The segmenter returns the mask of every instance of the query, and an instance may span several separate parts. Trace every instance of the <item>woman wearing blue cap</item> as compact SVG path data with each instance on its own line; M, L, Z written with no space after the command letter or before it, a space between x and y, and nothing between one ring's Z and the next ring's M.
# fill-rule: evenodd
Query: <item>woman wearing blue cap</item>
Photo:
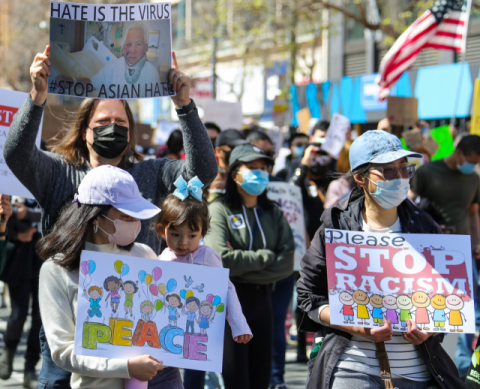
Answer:
M303 330L316 331L317 354L309 363L310 373L306 388L359 389L392 387L418 389L443 388L463 388L465 384L459 379L456 367L441 345L443 335L421 332L412 320L407 320L407 330L403 333L393 332L390 320L375 329L330 325L330 309L328 303L328 293L325 242L325 229L332 228L344 230L386 233L419 233L428 234L441 233L440 229L430 216L417 208L407 197L409 182L415 171L414 165L408 165L407 157L419 157L417 153L404 150L398 138L382 130L375 130L367 132L355 140L351 146L349 157L352 170L346 175L354 179L356 187L348 197L324 212L321 219L322 225L317 231L301 264L300 278L297 284L299 306L317 325Z
M40 311L52 358L57 365L72 373L70 384L71 388L120 389L124 388L124 379L134 378L145 383L150 380L149 387L167 389L184 389L178 368L164 368L162 363L149 355L144 355L129 359L125 358L112 359L74 355L74 343L77 308L78 292L80 257L82 250L156 259L157 257L151 248L135 241L141 229L140 220L151 219L161 210L141 196L137 185L130 174L120 168L104 165L89 171L78 188L78 192L73 203L68 204L62 209L52 232L40 240L37 247L39 256L46 261L40 270L39 293ZM98 301L103 291L97 287L95 291L88 291L91 303L90 316L101 316ZM42 385L48 385L48 382L38 382Z

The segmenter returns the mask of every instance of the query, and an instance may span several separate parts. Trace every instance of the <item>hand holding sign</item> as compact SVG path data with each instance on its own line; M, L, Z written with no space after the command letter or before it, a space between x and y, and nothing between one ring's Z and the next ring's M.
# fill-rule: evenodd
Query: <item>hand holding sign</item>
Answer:
M151 380L157 373L159 371L164 369L163 362L159 361L151 356L149 355L142 355L128 360L128 371L130 376L139 380L143 382Z
M172 100L177 108L180 108L189 104L190 102L190 90L192 82L191 79L179 70L176 58L175 52L172 51L173 64L173 68L169 72L168 80L173 89L176 93L176 96L171 96Z
M34 87L31 93L31 96L34 102L42 106L46 99L47 93L48 76L50 75L50 68L49 70L50 62L49 58L50 50L50 46L47 45L43 53L38 53L35 58L30 68L30 74L32 82Z

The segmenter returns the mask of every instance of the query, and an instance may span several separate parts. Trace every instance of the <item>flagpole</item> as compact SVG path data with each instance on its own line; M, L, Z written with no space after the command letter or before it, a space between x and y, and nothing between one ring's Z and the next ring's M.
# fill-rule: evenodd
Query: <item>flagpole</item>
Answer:
M464 66L466 58L466 47L468 35L468 31L470 15L472 4L472 0L467 0L467 5L466 10L467 18L465 24L465 37L462 43L462 56L460 66L461 66L459 74L459 78L457 88L454 106L453 109L453 114L451 119L450 124L454 126L456 118L459 101L462 81L463 80Z

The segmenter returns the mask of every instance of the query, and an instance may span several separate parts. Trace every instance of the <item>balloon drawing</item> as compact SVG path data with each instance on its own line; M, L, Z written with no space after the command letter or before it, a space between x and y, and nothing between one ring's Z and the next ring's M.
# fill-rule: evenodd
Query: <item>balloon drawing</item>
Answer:
M158 267L155 267L152 272L153 278L156 282L157 281L161 278L162 274L162 270Z
M177 286L177 284L176 280L172 278L173 279L170 279L167 283L167 290L168 292L172 292Z
M146 272L142 270L143 271L140 271L138 276L141 283L144 283L145 282L145 278L147 274Z

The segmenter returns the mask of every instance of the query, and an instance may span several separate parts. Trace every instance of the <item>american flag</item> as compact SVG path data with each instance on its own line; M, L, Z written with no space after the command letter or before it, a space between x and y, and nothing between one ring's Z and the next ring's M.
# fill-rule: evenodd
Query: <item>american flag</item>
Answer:
M380 65L378 83L380 86L379 99L382 100L388 97L392 87L406 70L412 65L423 48L429 48L447 50L452 50L457 52L461 52L465 50L465 41L467 33L466 29L468 24L468 14L465 0L437 0L431 8L423 13L397 40L385 56Z

